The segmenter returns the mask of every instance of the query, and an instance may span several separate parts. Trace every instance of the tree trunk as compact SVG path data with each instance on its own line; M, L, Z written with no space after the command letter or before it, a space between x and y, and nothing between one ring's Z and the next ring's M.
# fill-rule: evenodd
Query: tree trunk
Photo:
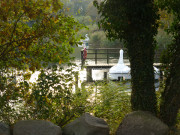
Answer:
M129 25L126 37L127 46L128 50L129 58L131 65L131 74L132 92L131 99L132 109L135 110L149 111L153 113L153 114L157 114L157 103L154 84L154 70L153 66L154 60L154 50L155 46L154 35L155 37L157 31L157 27L156 20L158 19L157 10L152 1L148 0L149 1L146 1L141 0L137 2L135 1L129 1L131 6L132 4L133 6L133 10L127 11L128 15Z
M149 111L155 114L157 113L156 110L157 110L156 99L154 84L154 71L153 67L154 53L154 47L152 44L154 43L149 43L149 46L146 41L144 41L138 42L136 39L136 44L128 46L128 53L130 58L131 68L131 72L132 92L131 99L132 109L134 110L138 110ZM146 38L142 40L147 40L147 38Z
M162 100L160 108L160 117L164 123L171 127L175 125L176 124L176 120L178 112L178 111L180 108L180 39L176 39L175 44L173 56L172 63L170 67L170 73L166 81L166 85L163 93L162 94ZM176 37L180 37L180 35Z

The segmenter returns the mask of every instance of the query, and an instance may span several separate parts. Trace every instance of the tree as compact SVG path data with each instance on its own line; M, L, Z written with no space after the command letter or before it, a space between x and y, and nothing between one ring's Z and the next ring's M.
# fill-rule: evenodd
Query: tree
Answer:
M123 0L106 0L99 4L95 0L94 4L98 9L98 10L101 15L100 26L106 31L107 35L110 39L117 39L124 40L126 44L128 51L129 58L131 65L131 73L132 91L131 102L133 110L140 110L149 111L156 114L157 110L156 99L154 84L154 71L153 67L154 55L155 42L154 37L156 35L158 26L157 21L159 17L157 13L158 9L154 4L152 0L133 0L129 1Z
M76 45L79 39L79 38L75 36L76 33L82 26L71 17L64 14L63 5L61 2L52 0L24 0L26 1L18 0L1 0L0 5L0 49L0 67L11 67L26 68L28 67L32 70L39 69L43 64L46 65L50 62L57 62L61 63L69 61L69 55L73 50L71 46Z
M148 111L155 113L156 111L156 101L155 94L153 86L153 72L152 68L155 44L154 39L154 35L156 34L158 26L157 21L159 18L157 13L158 9L155 5L153 1L145 1L141 0L131 1L128 2L124 0L117 1L113 0L106 0L99 5L96 1L95 4L101 14L101 19L100 24L104 29L107 33L110 38L125 40L127 47L130 59L131 66L132 86L132 91L131 102L133 111L138 109ZM161 9L166 9L169 13L173 13L173 22L171 28L167 30L173 37L173 42L169 47L166 54L169 57L166 57L166 65L168 69L166 71L167 75L167 79L165 84L165 88L161 96L160 111L158 115L161 119L163 121L170 127L175 125L177 116L180 106L180 92L179 88L180 76L180 67L179 63L180 59L180 20L180 8L179 10L180 0L169 1L171 0L159 0L158 2Z
M0 57L0 108L1 119L9 122L14 122L19 115L15 115L23 110L21 107L17 112L13 105L16 103L20 104L26 100L21 100L27 96L25 95L31 94L32 90L26 78L31 77L31 73L24 72L19 69L29 69L32 71L38 70L43 67L47 67L48 64L53 63L58 63L62 66L65 66L62 64L69 62L70 58L69 54L73 52L72 46L76 45L80 40L80 35L78 38L76 34L83 26L73 19L75 18L69 16L64 13L63 4L58 0L1 0L0 3ZM72 80L65 75L62 74L58 76L64 76L59 79L52 78L57 75L41 81L49 83L46 88L48 88L53 84L57 83L63 86L64 82L68 83ZM18 74L24 74L24 80L19 83L15 80ZM33 90L36 92L38 91L46 93L46 89L40 89L35 86L37 89ZM58 89L59 93L56 94L60 93L65 89ZM29 113L24 113L32 118L33 116L27 114ZM43 96L40 93L38 98ZM45 109L48 106L44 106ZM49 81L53 82L50 84ZM58 100L60 98L57 96ZM42 99L44 102L44 97Z
M168 66L166 85L165 83L165 88L162 94L162 100L160 108L160 118L170 127L175 125L178 112L180 108L180 83L179 85L180 79L180 67L179 63L180 59L180 8L179 10L180 1L178 0L171 1L169 0L163 1L159 0L159 4L161 8L166 10L170 13L173 13L174 17L174 19L170 29L168 29L168 32L172 34L173 38L173 41L171 45L170 43L168 50L169 60L166 64L167 68Z

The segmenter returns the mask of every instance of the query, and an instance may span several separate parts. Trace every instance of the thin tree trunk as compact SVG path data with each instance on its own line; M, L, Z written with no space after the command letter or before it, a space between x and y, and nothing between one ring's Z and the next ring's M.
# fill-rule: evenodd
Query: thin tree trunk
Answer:
M176 124L176 120L178 112L178 111L180 108L180 40L176 40L175 47L175 54L174 52L172 63L170 67L170 73L166 81L166 85L164 91L162 95L162 100L160 108L160 117L164 123L171 127L175 125Z

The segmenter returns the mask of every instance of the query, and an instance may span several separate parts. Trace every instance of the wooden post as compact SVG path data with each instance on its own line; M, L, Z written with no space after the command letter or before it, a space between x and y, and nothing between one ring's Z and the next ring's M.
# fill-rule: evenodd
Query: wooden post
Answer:
M95 64L97 64L97 49L95 49Z
M92 82L93 81L92 76L92 68L86 68L87 72L87 82Z
M109 52L107 48L107 64L109 64Z

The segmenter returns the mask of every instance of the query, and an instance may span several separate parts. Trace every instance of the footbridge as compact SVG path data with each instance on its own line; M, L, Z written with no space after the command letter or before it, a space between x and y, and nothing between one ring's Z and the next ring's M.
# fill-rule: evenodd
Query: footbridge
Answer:
M87 81L92 81L92 69L97 69L95 70L104 69L108 69L112 67L113 66L118 63L119 57L119 53L120 49L123 49L124 51L124 61L125 65L130 66L130 63L128 57L127 49L125 48L96 48L94 49L82 49L81 52L81 66L82 68L86 68L87 72ZM154 66L158 67L159 68L161 64L160 63L160 52L156 52L155 55L155 61ZM107 72L104 73L104 78L107 78Z

